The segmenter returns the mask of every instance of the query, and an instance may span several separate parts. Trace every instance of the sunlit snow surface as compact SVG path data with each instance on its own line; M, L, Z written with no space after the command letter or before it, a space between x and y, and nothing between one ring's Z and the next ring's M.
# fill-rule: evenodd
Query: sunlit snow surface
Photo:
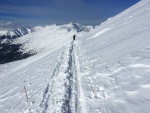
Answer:
M150 113L150 37L149 39L150 33L150 0L143 0L115 17L109 19L94 30L88 33L79 33L77 34L76 31L67 31L64 29L46 28L38 32L32 33L17 40L15 43L26 42L24 48L25 51L37 49L38 54L27 59L6 64L0 66L0 109L1 113L76 113L146 113ZM27 101L23 86L26 86L29 99ZM72 43L72 35L76 33L77 35L76 41Z

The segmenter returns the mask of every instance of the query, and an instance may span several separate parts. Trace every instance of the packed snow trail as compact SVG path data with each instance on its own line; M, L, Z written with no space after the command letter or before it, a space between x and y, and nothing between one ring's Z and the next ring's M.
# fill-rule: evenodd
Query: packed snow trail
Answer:
M65 63L67 63L66 65L67 69L66 67L65 72L67 74L66 78L68 82L65 87L66 89L65 96L65 100L63 105L62 110L64 113L85 113L86 110L85 110L83 105L81 101L81 80L79 74L79 65L77 61L76 49L75 48L75 44L72 40L71 45L67 54L67 59ZM82 94L82 100L83 98L83 92Z
M66 49L66 51L61 54L60 60L55 67L51 77L50 77L43 94L43 98L39 106L36 110L36 112L45 113L56 113L54 112L61 113L86 113L84 101L84 97L81 84L81 80L80 76L78 58L77 53L76 55L75 43L72 41L68 48L67 46Z
M81 79L79 73L79 64L77 60L78 60L77 57L78 59L76 52L75 45L74 40L71 44L71 46L69 52L69 56L68 65L67 72L69 75L67 78L69 82L68 92L67 90L66 94L68 95L66 102L67 104L67 102L71 104L68 104L68 107L65 103L64 106L67 106L63 108L69 107L68 109L68 113L85 113L86 111L84 107L84 100L81 83ZM83 103L82 101L83 99Z
M76 52L76 45L74 42L73 51L74 59L75 75L76 85L75 83L77 94L76 93L77 100L78 101L76 101L78 105L77 106L77 113L87 113L86 109L85 106L86 108L84 97L84 95L81 82L80 66L80 65L78 61L78 56Z

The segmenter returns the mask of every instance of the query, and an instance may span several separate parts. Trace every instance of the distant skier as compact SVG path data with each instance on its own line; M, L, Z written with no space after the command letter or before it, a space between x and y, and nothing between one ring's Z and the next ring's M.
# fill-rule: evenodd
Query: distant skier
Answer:
M74 33L73 38L74 41L76 36L76 35Z

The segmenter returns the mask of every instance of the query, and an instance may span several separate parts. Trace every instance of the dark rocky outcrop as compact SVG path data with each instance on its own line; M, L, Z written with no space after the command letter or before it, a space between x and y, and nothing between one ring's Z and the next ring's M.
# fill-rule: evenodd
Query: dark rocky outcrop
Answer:
M35 54L36 53L27 52L29 53L24 53L21 51L20 50L20 49L22 45L23 44L0 44L0 64L2 64L18 60L24 59L29 57Z

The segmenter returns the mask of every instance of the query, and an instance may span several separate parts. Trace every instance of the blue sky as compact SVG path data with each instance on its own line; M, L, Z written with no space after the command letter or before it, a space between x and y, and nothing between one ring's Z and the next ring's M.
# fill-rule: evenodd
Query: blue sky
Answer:
M99 24L104 21L108 18L114 16L124 10L141 0L0 0L0 22L5 22L9 21L13 22L17 22L25 24L55 24L53 23L62 24L72 22L77 22L86 25L95 25Z

